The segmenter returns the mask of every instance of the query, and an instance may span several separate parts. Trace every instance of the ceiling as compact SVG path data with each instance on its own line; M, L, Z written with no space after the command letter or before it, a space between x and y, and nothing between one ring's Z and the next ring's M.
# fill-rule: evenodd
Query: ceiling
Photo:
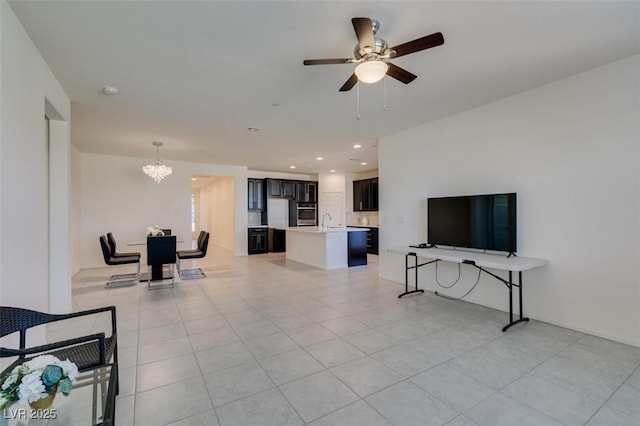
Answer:
M82 152L151 158L155 152L152 141L165 142L160 154L167 160L245 165L254 170L309 173L365 171L378 168L377 145L378 138L571 75L640 52L640 2L590 2L386 1L382 2L278 1L29 1L10 1L11 6L72 101L72 143ZM353 72L355 64L302 66L303 59L352 57L356 39L350 19L361 15L379 20L381 26L378 35L394 46L440 30L446 39L444 45L391 60L419 77L408 86L387 77L385 111L385 82L359 87L359 121L357 117L357 89L342 94L337 91ZM108 96L100 91L107 85L118 87L119 95Z

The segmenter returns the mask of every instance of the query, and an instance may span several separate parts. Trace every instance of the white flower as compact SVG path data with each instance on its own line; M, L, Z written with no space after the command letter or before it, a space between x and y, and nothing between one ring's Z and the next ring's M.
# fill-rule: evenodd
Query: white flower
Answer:
M78 370L76 365L72 362L68 360L62 361L51 355L41 355L22 364L13 369L0 388L0 411L4 410L16 402L23 404L29 402L33 402L48 396L47 389L43 382L42 377L44 371L47 366L52 365L59 366L62 370L62 375L61 380L67 378L73 383L78 375Z
M154 225L156 226L148 226L146 229L146 235L149 236L163 236L164 234L164 232L160 229L158 225Z
M18 390L19 403L33 402L48 396L48 395L45 391L45 387L41 379L41 371L35 371L24 376Z
M76 364L75 364L67 359L68 360L62 361L57 361L59 362L55 363L63 369L63 376L67 376L71 381L71 382L75 382L75 380L79 373Z
M16 382L18 378L17 370L15 368L12 373L7 377L1 388L2 390L6 390L9 386Z
M28 371L34 371L38 370L42 371L48 365L55 365L59 360L55 356L49 355L41 355L25 363L25 366L28 367Z

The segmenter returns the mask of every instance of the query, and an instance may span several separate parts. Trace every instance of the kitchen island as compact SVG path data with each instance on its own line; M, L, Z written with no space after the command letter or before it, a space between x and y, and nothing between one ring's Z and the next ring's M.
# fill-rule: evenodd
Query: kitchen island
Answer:
M367 228L347 228L295 227L288 227L286 234L286 258L295 261L326 270L342 269L352 266L367 265L366 251L367 247Z

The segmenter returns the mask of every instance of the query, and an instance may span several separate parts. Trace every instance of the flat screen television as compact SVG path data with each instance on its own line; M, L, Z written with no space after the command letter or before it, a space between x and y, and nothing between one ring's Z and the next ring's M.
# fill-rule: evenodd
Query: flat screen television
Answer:
M516 223L516 193L507 193L503 194L493 194L432 198L428 198L427 209L428 222L427 226L428 230L427 240L428 244L435 245L480 249L513 253L517 252Z

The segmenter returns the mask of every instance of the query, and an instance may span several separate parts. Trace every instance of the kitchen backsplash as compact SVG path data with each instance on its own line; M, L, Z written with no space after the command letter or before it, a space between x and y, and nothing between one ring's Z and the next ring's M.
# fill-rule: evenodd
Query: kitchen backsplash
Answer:
M262 225L261 220L261 212L248 212L248 225L251 226L258 226Z
M379 219L378 212L346 212L347 220L347 225L361 225L365 224L373 226L379 226Z

